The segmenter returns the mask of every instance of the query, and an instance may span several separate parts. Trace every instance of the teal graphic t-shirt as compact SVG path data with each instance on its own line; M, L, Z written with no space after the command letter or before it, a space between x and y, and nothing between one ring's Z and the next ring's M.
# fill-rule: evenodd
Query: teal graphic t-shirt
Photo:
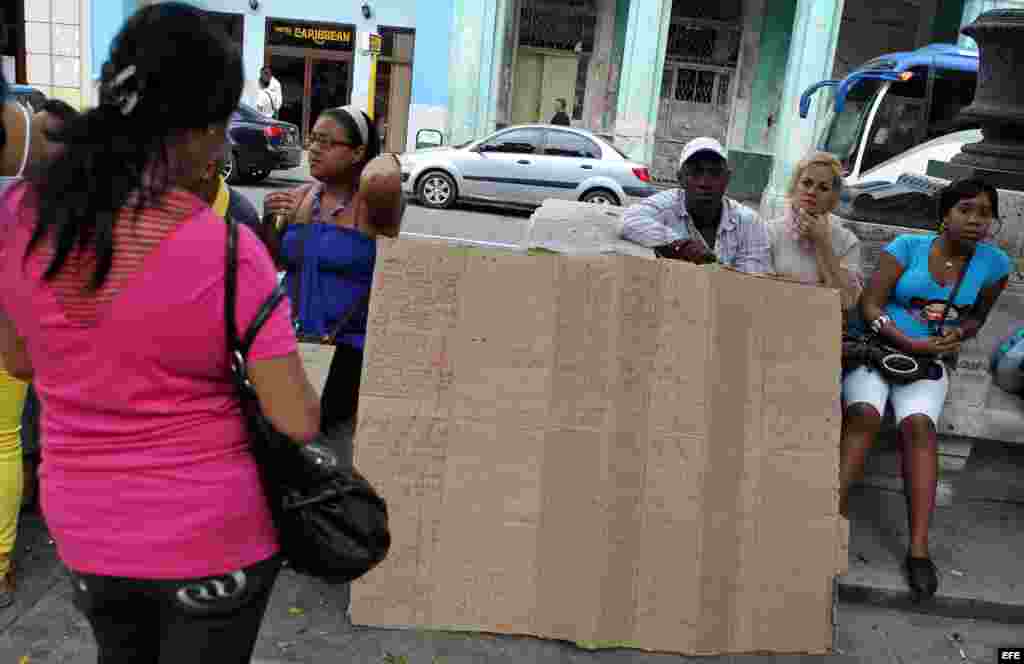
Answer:
M891 255L904 267L904 271L892 292L885 311L901 331L910 338L925 338L932 335L942 317L942 313L955 281L941 287L933 278L928 266L930 250L938 235L931 233L921 235L913 234L901 235L883 249ZM955 300L947 313L944 330L955 329L963 318L969 317L982 289L997 283L1011 272L1010 256L996 246L985 243L978 243Z

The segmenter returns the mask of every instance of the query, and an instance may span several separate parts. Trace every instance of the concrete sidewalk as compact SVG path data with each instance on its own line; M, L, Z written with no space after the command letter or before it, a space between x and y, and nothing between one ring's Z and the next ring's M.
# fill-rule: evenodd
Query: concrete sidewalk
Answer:
M523 637L444 633L418 629L392 630L352 626L347 615L348 595L346 586L329 586L285 570L276 585L256 649L256 664L357 662L371 664L535 664L664 664L690 662L725 664L854 664L884 662L947 664L994 661L995 647L1024 644L1024 567L1017 561L1024 537L1024 449L995 444L977 445L952 481L948 505L938 508L933 527L932 553L942 575L939 596L927 605L911 606L899 566L906 548L905 508L901 494L893 490L884 471L893 468L885 448L873 460L872 486L863 487L852 500L850 573L841 580L836 642L839 654L828 657L792 656L734 656L690 658L623 650L585 651L566 643ZM89 626L71 604L71 587L39 515L23 516L16 555L20 580L14 607L0 611L0 662L16 664L92 664L97 656ZM962 646L951 642L952 634L964 639ZM961 646L970 659L959 656Z
M892 445L873 452L865 485L851 495L850 570L840 581L840 597L847 601L866 602L897 609L955 617L976 617L1024 625L1024 568L1019 558L1024 542L1024 447L983 441L975 443L966 458L959 462L954 452L945 454L940 458L940 495L931 530L931 555L940 572L940 589L933 601L918 605L911 604L901 568L908 541L907 512L900 479L899 456ZM955 443L943 446L955 452Z

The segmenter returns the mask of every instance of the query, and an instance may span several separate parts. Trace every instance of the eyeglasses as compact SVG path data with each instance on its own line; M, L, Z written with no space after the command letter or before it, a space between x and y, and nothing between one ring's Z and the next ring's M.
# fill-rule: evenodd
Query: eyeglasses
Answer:
M325 135L314 133L309 136L308 141L310 146L321 145L328 149L332 149L341 146L350 147L355 147L351 142L336 141Z

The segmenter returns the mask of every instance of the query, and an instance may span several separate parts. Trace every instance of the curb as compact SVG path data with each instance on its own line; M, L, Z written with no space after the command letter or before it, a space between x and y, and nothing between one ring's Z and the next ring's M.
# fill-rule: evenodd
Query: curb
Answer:
M907 591L843 583L839 582L838 597L840 601L852 604L862 604L913 613L959 619L977 619L1006 624L1024 624L1024 604L1009 604L971 598L939 595L926 602L914 603Z

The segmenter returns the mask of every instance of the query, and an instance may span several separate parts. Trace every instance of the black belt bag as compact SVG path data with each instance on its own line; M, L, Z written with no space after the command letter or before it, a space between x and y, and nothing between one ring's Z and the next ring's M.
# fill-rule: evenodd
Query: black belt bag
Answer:
M924 379L940 379L942 375L942 367L934 357L908 354L885 345L874 335L860 337L844 336L842 361L844 373L861 366L869 366L876 369L890 382L897 384L905 384Z

